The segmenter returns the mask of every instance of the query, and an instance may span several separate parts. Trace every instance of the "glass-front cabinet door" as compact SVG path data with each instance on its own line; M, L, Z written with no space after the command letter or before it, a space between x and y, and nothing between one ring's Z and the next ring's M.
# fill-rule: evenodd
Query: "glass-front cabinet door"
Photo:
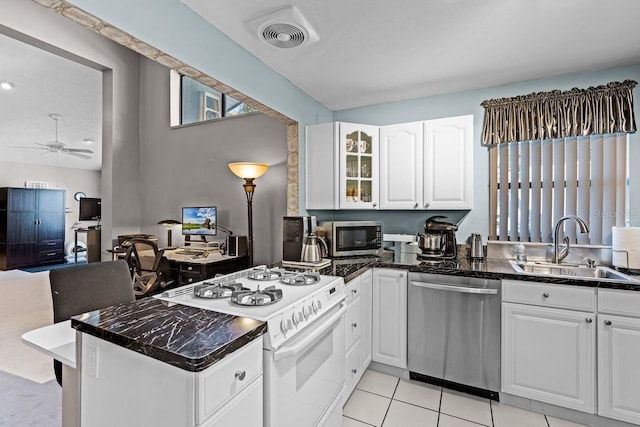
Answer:
M345 123L340 123L340 179L339 183L340 199L340 209L377 209L379 196L378 186L379 172L379 163L378 159L379 151L379 132L377 126L373 126Z

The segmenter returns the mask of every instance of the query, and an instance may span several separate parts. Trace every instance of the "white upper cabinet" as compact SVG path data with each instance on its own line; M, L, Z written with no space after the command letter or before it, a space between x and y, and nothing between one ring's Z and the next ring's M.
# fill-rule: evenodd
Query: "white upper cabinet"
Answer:
M426 121L424 125L424 156L423 189L423 204L426 208L442 210L473 209L473 115L462 116Z
M335 122L309 126L306 129L306 209L378 209L379 184L378 180L379 170L379 130L377 126L362 125L350 123Z
M306 209L380 209L413 210L435 209L442 210L473 209L473 115L467 115L441 119L392 125L382 127L339 122L306 126Z
M348 123L339 123L339 151L340 155L339 168L339 209L374 209L378 208L379 186L378 180L379 172L379 128L375 126L363 125Z
M423 173L423 122L412 122L403 124L380 127L380 209L422 209Z

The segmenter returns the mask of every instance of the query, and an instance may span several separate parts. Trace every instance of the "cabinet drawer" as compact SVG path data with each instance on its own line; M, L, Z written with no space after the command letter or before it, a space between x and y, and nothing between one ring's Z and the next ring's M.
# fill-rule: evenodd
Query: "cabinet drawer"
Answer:
M198 400L196 414L197 418L196 424L202 423L209 417L262 374L262 338L258 338L210 367L196 376L196 385Z
M533 282L502 280L503 301L516 302L541 306L591 311L596 311L596 296L594 288Z
M348 305L345 317L345 348L348 349L352 346L355 341L361 337L362 333L361 311L360 304L361 298L357 298Z
M63 240L51 240L47 241L41 241L38 245L38 250L42 252L42 251L63 250Z
M189 264L180 263L180 272L185 273L199 273L204 274L206 271L205 265Z
M50 250L40 251L38 255L38 262L41 263L58 262L64 259L63 249L58 249L56 250Z
M206 275L199 273L190 273L180 272L179 275L179 283L182 284L188 284L198 282L206 279Z
M362 374L362 351L361 342L360 340L346 353L345 360L345 394L344 399L346 400L356 386Z
M361 277L357 277L345 284L346 295L345 301L348 305L353 300L359 296L361 292Z
M640 292L636 291L598 289L598 312L633 316L640 317Z

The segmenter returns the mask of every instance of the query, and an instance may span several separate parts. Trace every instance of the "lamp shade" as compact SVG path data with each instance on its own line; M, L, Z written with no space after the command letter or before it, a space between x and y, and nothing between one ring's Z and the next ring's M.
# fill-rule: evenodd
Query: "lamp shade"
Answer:
M176 220L168 219L164 219L160 221L156 224L168 226L174 225L181 224L181 222Z
M261 163L245 162L236 162L234 163L229 163L228 166L231 171L237 176L241 178L257 178L261 176L268 170L269 166L266 164Z

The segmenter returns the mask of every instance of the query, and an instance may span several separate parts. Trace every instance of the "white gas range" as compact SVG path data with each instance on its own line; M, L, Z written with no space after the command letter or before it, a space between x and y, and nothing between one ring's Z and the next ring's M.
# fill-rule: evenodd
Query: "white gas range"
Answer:
M309 273L296 273L278 269L268 269L262 266L173 289L156 296L160 299L171 302L264 321L268 326L264 341L264 398L265 426L277 427L300 426L340 426L342 421L340 402L344 386L345 353L344 338L345 288L343 278Z

